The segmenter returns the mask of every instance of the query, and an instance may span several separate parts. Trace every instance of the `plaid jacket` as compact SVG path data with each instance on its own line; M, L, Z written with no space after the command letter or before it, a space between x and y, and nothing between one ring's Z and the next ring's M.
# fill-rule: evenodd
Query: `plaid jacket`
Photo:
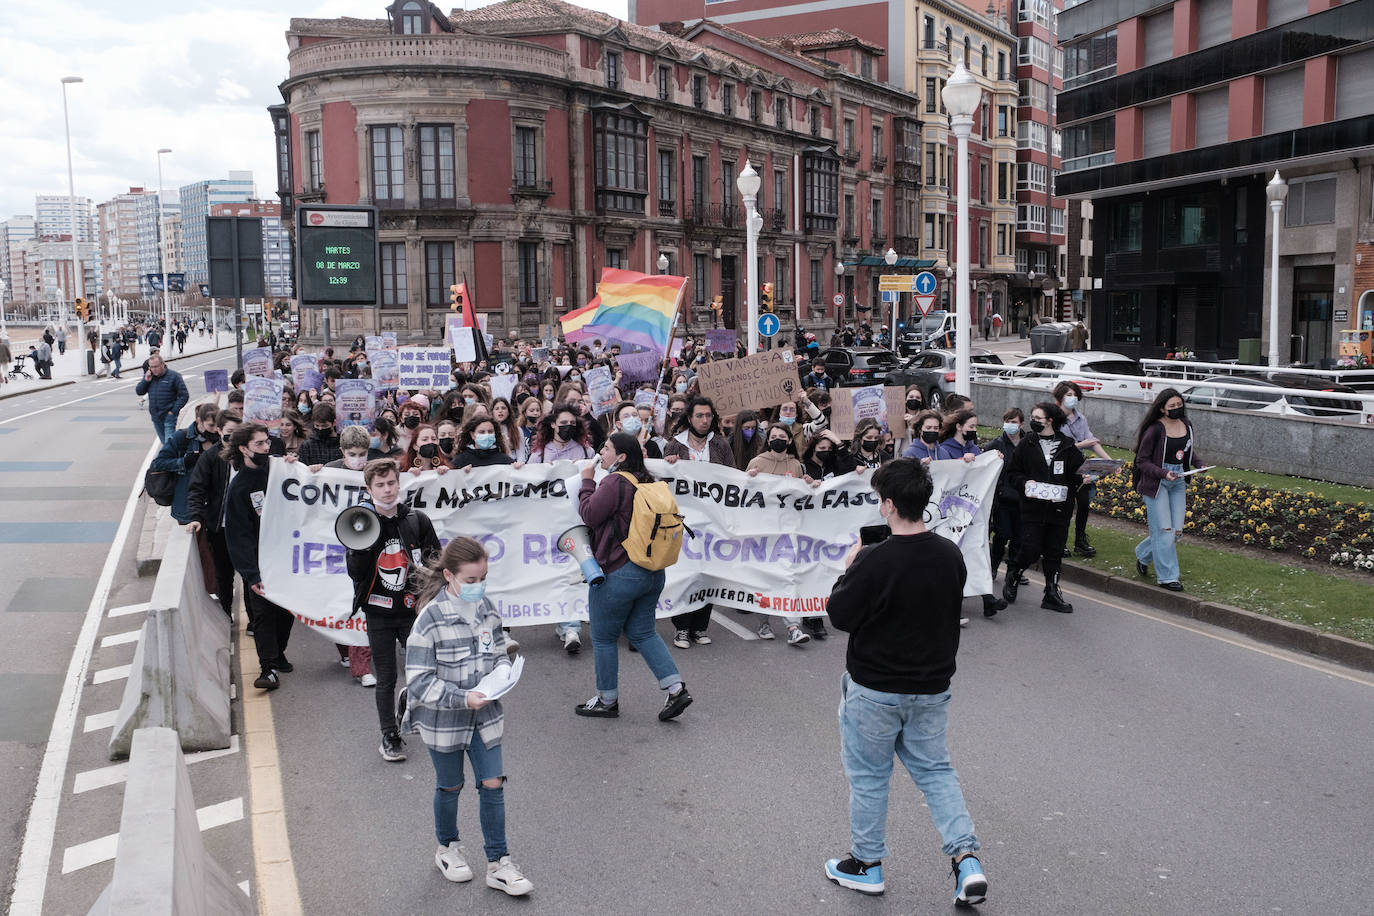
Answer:
M469 747L475 729L489 748L499 744L503 733L503 712L499 699L476 711L465 706L469 690L498 665L509 665L502 621L488 598L476 607L457 598L445 588L421 611L411 629L406 648L407 720L417 729L426 746L442 753ZM490 633L487 647L480 645L483 635Z

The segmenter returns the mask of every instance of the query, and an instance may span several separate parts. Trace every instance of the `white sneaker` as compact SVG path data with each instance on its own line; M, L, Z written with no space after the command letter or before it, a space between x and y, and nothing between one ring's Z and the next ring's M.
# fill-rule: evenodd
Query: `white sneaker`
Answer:
M470 867L466 862L458 842L454 841L447 846L439 846L434 858L435 864L447 880L457 883L472 881L473 873Z
M697 645L708 645L712 644L712 639L704 632L693 632L691 637L693 642Z
M488 862L486 880L488 886L503 891L511 896L522 896L530 893L533 889L533 884L519 870L508 855L503 857L497 862Z
M359 678L359 682L362 687L369 688L375 688L377 681L375 675L370 672L363 675Z
M762 640L772 640L776 638L769 622L764 622L759 627L757 631L758 637Z
M799 626L793 626L789 628L787 643L792 646L799 646L811 642L811 636L803 631Z
M346 668L350 667L350 659L346 656L340 659L340 665Z
M969 626L971 620L967 617L961 617L959 624L961 628L965 628Z
M578 631L574 630L570 630L563 634L563 646L568 654L577 654L580 650L581 646L580 635Z

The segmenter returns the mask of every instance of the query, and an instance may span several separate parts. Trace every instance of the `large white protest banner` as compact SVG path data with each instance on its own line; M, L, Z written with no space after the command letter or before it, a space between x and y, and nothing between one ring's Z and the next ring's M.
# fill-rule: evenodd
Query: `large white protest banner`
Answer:
M849 474L812 487L796 479L766 475L752 476L702 462L652 462L650 472L669 482L694 537L685 541L679 562L669 568L657 615L666 616L708 604L772 613L823 614L832 586L861 526L882 523L868 475ZM586 618L588 589L572 560L557 549L558 535L580 522L575 502L581 480L574 463L549 464L401 476L403 500L431 517L442 542L462 534L482 540L491 558L487 592L507 624L517 626ZM273 461L260 538L260 562L267 596L337 642L365 645L365 622L360 615L349 619L352 589L333 524L339 511L366 498L360 472L328 468L313 474L302 464ZM960 545L968 568L967 596L992 592L987 543L991 495L1001 468L997 454L987 454L972 462L938 461L929 465L935 484L926 525Z

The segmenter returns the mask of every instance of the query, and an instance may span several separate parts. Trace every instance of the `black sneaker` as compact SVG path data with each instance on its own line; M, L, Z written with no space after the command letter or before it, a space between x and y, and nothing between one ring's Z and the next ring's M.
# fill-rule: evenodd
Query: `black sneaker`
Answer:
M270 691L276 690L280 684L276 671L269 669L262 672L253 684L254 688Z
M658 715L659 721L667 721L677 717L692 703L693 699L683 683L681 689L675 693L670 693Z
M294 671L294 667L287 659L284 655L278 658L272 665L274 670L283 673L290 673Z
M1085 538L1075 541L1074 551L1079 555L1085 558L1091 558L1095 557L1097 552Z
M823 640L827 639L829 635L822 618L817 617L815 618L803 618L803 625L807 632L816 640Z
M992 595L983 595L983 615L986 617L994 617L1000 610L1004 610L1008 605L1007 601L1003 598L999 598Z
M398 732L384 732L379 748L379 752L383 759L389 762L398 762L406 760L406 755L404 749L405 744Z
M606 703L598 693L586 702L575 707L575 713L580 716L589 717L600 717L611 718L619 716L618 700Z

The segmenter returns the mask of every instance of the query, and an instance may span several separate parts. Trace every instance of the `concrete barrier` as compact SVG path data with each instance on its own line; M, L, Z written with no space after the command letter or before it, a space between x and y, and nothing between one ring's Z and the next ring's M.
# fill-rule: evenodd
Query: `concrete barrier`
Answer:
M203 914L252 914L253 905L226 870L205 853L187 769L176 732L165 728L142 728L134 733L112 879L89 912L90 916L199 916Z
M1374 488L1374 427L1317 419L1286 417L1259 411L1189 406L1188 412L1197 433L1197 452L1207 463ZM1134 450L1137 429L1153 397L1131 398L1089 392L1084 409L1094 435L1107 445ZM981 411L979 421L988 426L999 426L1002 411L1015 405L1028 414L1035 403L1051 399L1052 383L1039 386L976 382L972 384L975 406ZM1155 379L1156 391L1168 386L1168 380Z
M135 729L153 726L168 727L180 736L180 747L187 752L228 748L231 731L230 702L230 621L207 592L195 538L179 526L173 526L168 536L167 544L108 748L111 760L128 756Z

